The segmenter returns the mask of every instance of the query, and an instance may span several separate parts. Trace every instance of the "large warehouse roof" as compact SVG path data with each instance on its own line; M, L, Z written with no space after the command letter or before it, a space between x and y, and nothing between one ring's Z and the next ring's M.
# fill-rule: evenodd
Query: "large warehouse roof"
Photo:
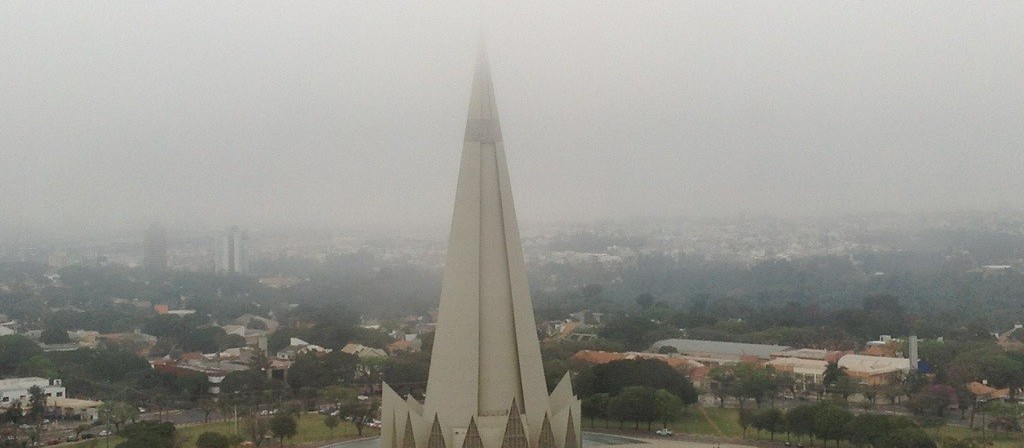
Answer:
M738 359L744 356L756 356L761 359L767 360L774 353L788 350L792 347L784 346L714 341L682 339L668 339L655 342L651 348L655 353L665 346L674 347L680 354L691 355L718 356Z

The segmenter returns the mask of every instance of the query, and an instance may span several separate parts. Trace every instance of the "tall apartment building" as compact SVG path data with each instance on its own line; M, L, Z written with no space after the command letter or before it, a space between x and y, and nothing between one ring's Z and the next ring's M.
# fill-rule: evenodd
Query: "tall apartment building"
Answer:
M217 238L215 250L215 269L217 273L228 274L247 274L249 269L248 252L248 235L237 227L231 227L227 232Z

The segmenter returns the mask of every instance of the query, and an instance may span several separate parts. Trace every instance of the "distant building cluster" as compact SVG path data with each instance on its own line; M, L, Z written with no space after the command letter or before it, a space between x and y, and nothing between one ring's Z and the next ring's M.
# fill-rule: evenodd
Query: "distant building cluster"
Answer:
M915 369L916 359L900 357L898 352L885 356L773 345L685 339L666 339L654 343L648 352L610 352L583 350L576 353L572 358L574 362L590 365L601 364L624 359L652 359L662 361L683 372L699 388L709 386L709 373L712 368L743 363L765 366L780 372L791 374L796 381L796 391L806 392L822 384L829 364L833 363L861 385L880 385L889 384ZM871 354L878 345L869 343L865 351ZM895 339L883 337L888 343L895 344ZM917 343L915 339L911 344L912 348Z

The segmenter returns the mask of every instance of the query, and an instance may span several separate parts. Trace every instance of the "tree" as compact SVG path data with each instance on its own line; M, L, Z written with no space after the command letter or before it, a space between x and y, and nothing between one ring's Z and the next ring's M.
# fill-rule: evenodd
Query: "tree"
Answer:
M838 366L838 362L829 362L823 374L822 382L826 385L833 385L842 377L847 376L846 369Z
M596 418L600 418L604 419L608 417L608 404L611 398L611 396L607 393L599 393L586 396L581 403L581 409L583 417L591 419L591 426L594 426L594 421Z
M12 375L16 373L18 366L34 356L42 354L42 349L33 341L21 335L8 335L6 336L0 336L0 375Z
M253 414L244 420L242 429L248 437L249 436L251 442L258 448L263 442L265 438L270 431L269 423L267 419Z
M860 394L868 401L869 408L875 407L875 401L877 396L883 393L882 387L877 385L867 385L859 387Z
M812 436L814 433L814 428L815 406L811 405L802 405L790 409L785 415L785 427L788 432L800 438L804 436Z
M930 417L935 417L939 418L943 417L945 410L956 400L956 394L954 389L949 386L935 384L927 386L922 390L912 395L907 404L908 409L915 414Z
M582 372L574 386L580 386L580 395L587 396L597 393L607 393L615 395L625 388L632 386L641 386L655 389L664 389L678 396L684 404L696 403L697 393L693 385L682 372L659 360L653 359L641 359L639 360L619 360L594 366L588 370Z
M769 408L757 413L755 420L757 429L768 431L770 434L770 440L774 441L774 433L785 430L784 423L784 415L782 411L776 408Z
M674 354L678 353L678 349L675 347L671 345L664 345L658 349L658 353L661 354Z
M49 327L42 331L39 339L42 343L50 345L51 344L63 344L71 342L70 338L66 330L64 329L53 327Z
M75 426L74 431L74 436L75 440L78 440L83 432L85 432L91 429L92 425L88 423L83 423Z
M682 400L679 397L664 389L660 389L655 392L655 400L658 416L663 426L667 428L669 422L676 420L680 416L683 406Z
M231 446L231 442L229 438L221 433L208 431L199 435L195 444L196 448L228 448Z
M23 408L20 401L14 401L11 405L6 408L3 413L3 417L2 421L5 422L15 424L19 424L23 421L24 415Z
M844 429L846 439L852 444L857 447L870 446L882 446L883 441L893 430L892 417L883 415L866 413L856 416L847 423Z
M171 422L141 421L127 426L118 434L126 439L117 445L117 448L175 448L176 434L175 427Z
M357 430L357 434L361 437L364 426L376 415L377 407L377 402L373 400L359 400L357 399L348 401L342 404L341 411L350 417Z
M849 411L838 406L832 403L825 402L817 405L814 420L814 434L823 441L834 440L838 444L845 434L845 430L847 423L854 417Z
M211 398L207 397L200 400L198 404L200 408L204 414L204 423L208 423L209 421L210 414L217 410L218 406L217 402Z
M744 363L734 366L733 371L734 378L733 385L735 395L740 401L741 408L745 399L752 399L759 406L766 397L773 396L778 392L774 372L771 368L765 367L761 367L751 364Z
M45 355L36 355L19 365L17 370L19 375L32 376L47 378L58 377L60 374L50 357Z
M350 383L355 374L359 357L339 351L335 351L325 355L310 353L299 355L288 370L288 383L293 389L312 388L320 388L332 385L341 385Z
M641 309L648 309L654 302L654 296L649 293L643 293L636 297L636 302Z
M719 406L724 407L725 399L734 393L734 376L732 372L728 367L722 366L718 366L711 369L709 376L711 380L710 388L713 395L719 399Z
M115 432L119 432L122 425L129 421L133 421L137 419L139 415L138 408L122 402L109 401L103 403L99 409L99 415L102 421L108 425L113 424L115 427Z
M620 341L625 344L627 349L634 350L643 350L657 339L650 336L659 326L647 318L636 316L622 316L609 321L599 333L600 337Z
M631 386L625 388L610 400L609 405L612 416L621 422L628 421L633 421L635 424L635 429L639 429L639 424L645 421L648 425L648 429L650 429L650 424L658 418L658 409L655 400L655 390L650 388L641 386Z
M985 413L990 417L989 427L995 427L1007 432L1012 431L1018 431L1020 428L1020 421L1022 416L1022 412L1020 406L1016 404L995 400L985 404L984 409Z
M857 391L857 384L854 379L845 374L838 377L838 379L834 382L830 391L834 396L840 398L845 402L849 397L852 394Z
M746 409L741 407L739 413L738 422L742 429L742 437L746 438L746 432L749 427L753 426L755 417L755 415L753 411Z
M269 427L270 431L279 441L279 445L283 448L283 440L286 438L291 438L297 435L298 429L297 422L294 417L285 413L279 413L271 418L269 422Z
M543 362L543 370L545 374L545 379L548 390L550 394L558 384L565 376L569 369L565 361L561 359L551 359Z
M328 429L330 433L331 438L333 438L333 430L340 424L340 420L337 415L329 415L325 416L324 420L324 424Z
M41 425L44 414L45 415L47 403L47 398L42 388L36 385L32 385L28 390L28 407L26 411L26 417L37 425Z
M889 436L884 444L879 446L883 448L937 448L933 439L919 427L915 426L907 426L896 430Z

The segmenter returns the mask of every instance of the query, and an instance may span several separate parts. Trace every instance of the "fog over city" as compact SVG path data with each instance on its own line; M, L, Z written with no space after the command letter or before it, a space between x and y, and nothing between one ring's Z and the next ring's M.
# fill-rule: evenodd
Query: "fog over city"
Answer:
M399 230L422 226L444 230L450 221L474 57L482 30L489 53L518 214L524 223L683 216L831 216L865 213L1020 210L1024 203L1024 6L1014 2L809 3L573 2L458 3L300 2L258 3L214 2L2 3L0 14L0 239L131 230L159 221L172 229L215 228L239 223L250 228L305 226Z

